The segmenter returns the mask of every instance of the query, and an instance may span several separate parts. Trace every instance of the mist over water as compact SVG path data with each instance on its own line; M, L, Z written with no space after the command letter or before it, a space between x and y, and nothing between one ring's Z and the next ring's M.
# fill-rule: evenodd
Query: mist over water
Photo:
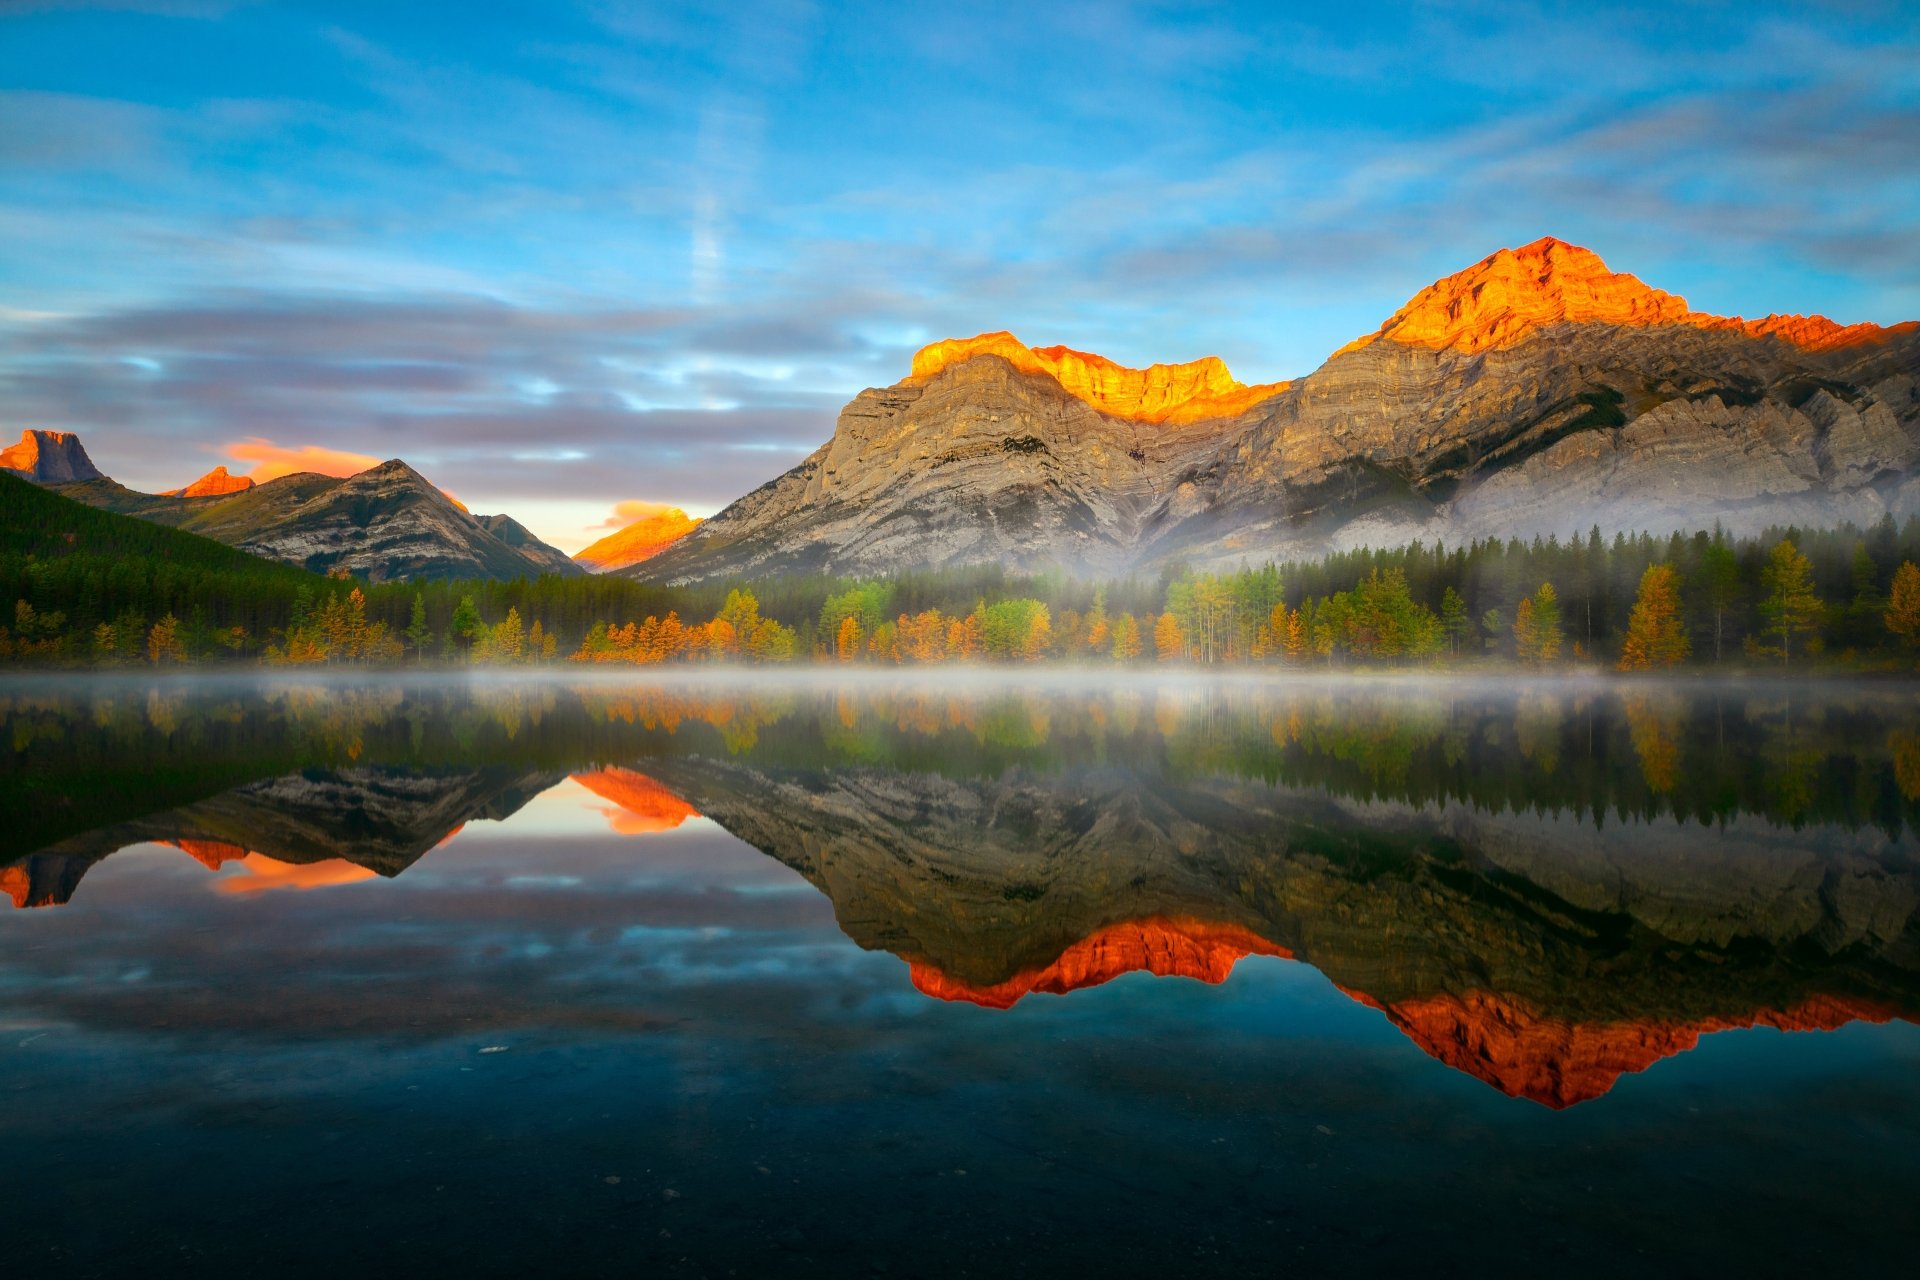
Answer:
M569 1270L1006 1274L1459 1269L1503 1262L1531 1270L1889 1268L1908 1251L1907 1193L1920 1169L1920 710L1906 687L1671 682L1130 678L1052 671L845 678L702 673L679 679L41 680L0 684L6 739L0 889L0 1192L21 1206L5 1255L10 1275L417 1269L517 1276L567 1256Z

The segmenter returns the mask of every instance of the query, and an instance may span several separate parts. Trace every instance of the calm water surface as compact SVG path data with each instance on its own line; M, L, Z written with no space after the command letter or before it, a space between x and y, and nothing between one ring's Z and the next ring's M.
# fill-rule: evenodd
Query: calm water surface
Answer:
M191 681L45 679L2 683L0 914L0 1273L11 1275L1033 1274L1638 1273L1908 1274L1920 1151L1920 705L1912 687L1189 682L1130 684L1014 683Z

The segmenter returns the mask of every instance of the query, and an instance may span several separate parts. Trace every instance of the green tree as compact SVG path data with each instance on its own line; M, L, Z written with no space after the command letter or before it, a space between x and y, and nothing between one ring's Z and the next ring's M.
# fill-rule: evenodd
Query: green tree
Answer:
M1824 614L1824 605L1814 589L1812 563L1791 540L1783 539L1771 551L1761 576L1762 589L1766 593L1758 607L1764 622L1762 634L1778 638L1783 665L1788 665L1794 636L1814 636Z
M424 593L416 591L412 599L409 624L403 633L417 660L421 658L432 642L433 634L428 622Z
M1712 620L1713 656L1716 663L1722 660L1727 620L1740 601L1741 591L1739 563L1734 551L1717 537L1702 553L1698 574L1703 599Z
M1463 644L1472 638L1473 626L1465 600L1453 586L1449 585L1444 590L1440 614L1440 620L1450 653L1457 658Z
M471 595L461 597L453 613L448 633L449 639L471 648L483 629L482 619Z

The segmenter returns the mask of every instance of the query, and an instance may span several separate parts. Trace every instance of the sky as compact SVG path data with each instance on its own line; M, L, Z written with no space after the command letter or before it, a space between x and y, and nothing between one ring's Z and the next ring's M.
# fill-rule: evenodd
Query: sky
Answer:
M647 502L709 514L796 463L830 435L837 410L861 388L897 382L924 342L1000 329L1139 365L1219 354L1248 383L1305 374L1431 281L1503 248L1554 234L1716 314L1822 313L1844 322L1920 319L1920 8L1910 3L1568 5L1280 5L736 3L682 6L563 0L527 4L243 3L231 0L0 0L0 430L77 430L100 468L135 489L175 488L216 465L262 476L403 457L478 512L506 511L571 553Z

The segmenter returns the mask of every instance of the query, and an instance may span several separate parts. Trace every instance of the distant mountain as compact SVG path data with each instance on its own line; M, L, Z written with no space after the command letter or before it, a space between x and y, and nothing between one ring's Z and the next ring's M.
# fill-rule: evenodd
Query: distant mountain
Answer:
M526 558L539 566L539 572L571 576L579 575L581 567L560 550L540 540L516 520L505 514L474 516L475 521L497 540L518 551Z
M103 475L94 465L76 435L70 433L29 429L24 431L19 442L0 451L0 468L39 484L54 484L101 479Z
M158 495L139 493L111 480L92 467L76 437L34 431L40 470L75 478L39 480L59 493L96 507L187 530L261 556L320 572L345 570L373 581L468 578L510 579L548 574L579 575L583 570L507 516L475 517L401 460L392 460L346 479L302 472L257 484L219 468L183 490Z
M793 571L866 574L965 562L1112 574L1181 562L1218 567L1420 540L1583 534L1590 528L1661 532L1722 524L1741 534L1788 522L1823 524L1920 512L1920 325L1841 325L1822 317L1722 318L1692 311L1684 300L1612 271L1592 252L1551 238L1492 256L1421 291L1374 332L1345 346L1308 377L1245 388L1215 359L1135 370L1064 348L1027 348L1006 333L936 343L919 353L906 380L858 395L841 413L832 439L791 471L747 495L627 576L668 583Z
M573 557L575 562L591 572L601 573L619 570L653 557L694 530L702 522L677 508L668 507L633 522L582 550Z

